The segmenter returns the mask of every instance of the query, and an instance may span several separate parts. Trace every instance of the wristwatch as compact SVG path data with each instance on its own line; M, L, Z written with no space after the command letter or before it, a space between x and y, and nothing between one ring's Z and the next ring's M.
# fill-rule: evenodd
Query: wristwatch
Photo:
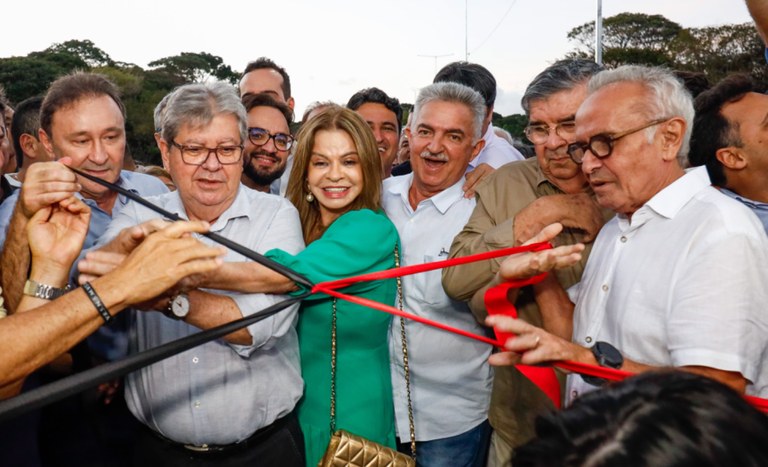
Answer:
M26 295L48 300L53 300L67 293L71 288L68 283L65 288L59 288L37 282L30 279L25 282L23 293Z
M610 368L620 369L624 362L624 359L620 351L610 344L606 342L598 341L591 349L592 352L599 366ZM607 382L607 379L584 375L581 375L582 379L589 384L596 386L601 386Z
M186 293L180 292L171 298L167 310L165 311L165 315L176 320L184 320L190 309L190 303L188 295Z

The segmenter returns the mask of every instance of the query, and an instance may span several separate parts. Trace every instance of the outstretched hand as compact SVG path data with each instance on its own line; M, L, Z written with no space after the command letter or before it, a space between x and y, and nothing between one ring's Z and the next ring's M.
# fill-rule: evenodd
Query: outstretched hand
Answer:
M140 303L157 296L172 287L185 277L194 274L206 273L219 267L223 261L221 257L227 252L223 247L210 247L188 234L208 232L210 225L205 222L195 222L179 221L148 235L124 260L111 274L130 292L128 296L131 304Z
M580 243L572 245L565 245L541 251L523 253L509 256L501 264L498 273L499 282L528 278L553 269L560 269L571 266L581 260L581 253L584 249L584 245ZM557 222L547 226L525 243L527 245L535 243L552 241L562 230L563 226Z

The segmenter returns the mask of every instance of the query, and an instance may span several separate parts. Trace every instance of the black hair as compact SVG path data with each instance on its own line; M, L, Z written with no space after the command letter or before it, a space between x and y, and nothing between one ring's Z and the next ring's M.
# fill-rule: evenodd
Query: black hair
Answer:
M487 109L493 108L495 102L497 90L496 89L497 84L493 75L484 67L478 64L461 61L457 61L444 66L436 75L433 80L433 83L444 82L453 82L465 85L479 92L484 99Z
M398 132L401 131L403 111L398 99L389 96L383 91L375 87L370 87L357 92L350 98L346 106L348 108L355 111L361 106L366 103L378 103L383 105L395 114L398 125Z
M768 417L754 408L732 389L712 379L682 371L661 371L645 373L583 396L575 401L571 408L541 417L536 422L536 438L518 449L512 464L516 467L582 466L601 467L613 466L630 467L681 467L686 466L709 467L731 465L743 467L768 466Z
M35 139L39 139L38 132L40 128L40 110L43 100L43 96L36 96L24 100L16 107L11 126L11 134L17 162L17 168L21 169L23 165L24 155L21 145L20 139L23 134L27 134L32 135Z

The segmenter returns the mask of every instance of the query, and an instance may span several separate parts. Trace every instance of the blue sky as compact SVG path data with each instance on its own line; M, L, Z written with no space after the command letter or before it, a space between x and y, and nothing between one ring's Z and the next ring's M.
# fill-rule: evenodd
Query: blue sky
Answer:
M565 37L571 28L595 19L596 0L467 0L371 0L304 0L203 2L196 0L136 0L129 2L70 0L59 2L34 0L5 2L3 9L1 56L23 55L69 39L90 39L114 59L146 67L149 61L183 52L208 52L222 57L233 69L242 70L248 61L266 55L286 68L291 77L299 116L307 104L317 100L332 100L343 104L355 91L374 85L405 102L412 102L419 88L431 82L437 68L452 61L464 59L466 43L470 61L481 63L493 72L499 84L496 110L504 115L521 112L518 100L529 81L540 71L574 47ZM751 21L743 0L603 0L604 17L627 11L661 15L688 28Z

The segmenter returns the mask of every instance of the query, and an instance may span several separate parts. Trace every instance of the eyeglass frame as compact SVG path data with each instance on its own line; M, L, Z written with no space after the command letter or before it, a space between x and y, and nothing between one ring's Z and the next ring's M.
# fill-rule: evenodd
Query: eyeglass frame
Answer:
M556 135L563 139L567 140L564 136L560 134L559 129L563 127L563 125L570 124L574 125L574 131L570 133L573 134L575 132L575 119L568 119L555 124L554 127L545 124L529 125L525 127L524 132L525 136L531 143L536 144L544 144L550 136L552 131L554 130ZM533 128L539 128L546 129L547 133L546 137L540 142L537 142L532 139L529 133Z
M568 144L566 151L573 162L579 165L583 163L584 156L587 149L598 159L603 159L609 157L612 153L614 145L617 141L625 137L670 120L670 118L659 118L651 121L639 127L610 136L605 133L600 133L592 136L586 143L582 142L576 142ZM592 149L593 141L598 138L603 138L609 150L606 154L599 154ZM577 160L573 153L578 149L582 151L581 160Z
M214 148L210 148L205 146L196 146L182 145L172 140L170 142L171 146L178 148L180 152L182 160L185 164L195 166L201 166L206 163L212 153L214 154L218 163L222 165L233 165L238 163L242 160L242 156L244 151L244 146L243 144L227 146L218 146ZM207 151L206 157L202 159L200 163L190 163L185 158L185 151L190 149L195 148ZM239 151L238 157L235 161L229 162L224 162L222 161L218 152L221 149L232 149L236 147Z
M260 147L265 145L272 139L276 149L280 151L290 151L293 146L295 142L295 138L289 133L285 133L279 132L274 134L263 128L257 127L247 127L247 136L249 141L255 146ZM267 140L262 143L258 143L254 142L251 138L251 129L262 130L267 136L268 134ZM288 137L289 141L288 145L283 149L278 147L276 137L281 135Z

